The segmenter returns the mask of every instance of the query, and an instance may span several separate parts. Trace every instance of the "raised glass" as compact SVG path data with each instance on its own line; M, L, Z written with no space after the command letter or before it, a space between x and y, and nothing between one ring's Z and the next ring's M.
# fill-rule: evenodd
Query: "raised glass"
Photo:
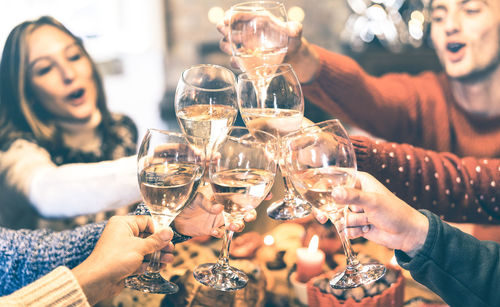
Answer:
M281 137L300 128L303 119L304 103L302 91L297 77L289 64L281 64L277 65L256 67L249 72L238 75L238 102L240 113L247 127L262 130L274 135L279 141ZM296 195L289 183L282 159L278 158L284 181L285 191L284 198L270 205L266 211L271 218L278 220L288 220L305 217L311 213L311 205ZM268 84L264 92L259 91L262 78L264 83Z
M218 290L229 291L240 289L246 286L248 279L247 275L240 270L229 265L229 247L234 233L228 228L231 223L243 222L244 217L247 212L256 208L264 199L273 185L277 166L275 157L276 151L276 139L266 132L239 127L231 127L226 138L221 138L213 148L209 165L209 179L216 201L224 206L223 216L226 227L221 252L217 262L199 265L193 272L195 279L205 285Z
M165 131L153 129L149 129L143 140L138 153L138 178L141 195L153 218L155 230L168 227L175 218L193 198L196 192L204 171L203 158L199 151L188 142L185 136L179 133ZM127 278L125 283L128 288L150 293L172 294L178 291L178 286L163 278L159 273L160 267L159 258L161 252L157 252L152 255L148 268L145 273Z
M246 72L260 66L269 65L281 64L287 52L288 40L288 35L286 28L287 17L285 8L283 3L276 1L251 1L237 4L230 8L230 12L229 33L228 37L231 47L233 55L237 61L240 68Z
M354 149L346 131L339 121L335 119L322 122L301 129L286 136L284 142L286 150L285 165L294 186L301 195L317 209L327 214L337 230L345 252L347 264L345 270L332 278L329 284L334 288L342 289L355 287L375 281L385 274L385 268L382 264L376 263L361 264L353 252L350 242L347 238L345 220L348 213L348 206L336 204L332 194L334 188L339 186L354 187L356 179L356 159Z
M198 144L193 144L206 154L210 152L211 148L218 137L226 133L228 128L231 127L235 120L238 112L237 105L236 80L233 72L228 69L221 66L205 64L191 67L185 70L182 74L177 86L175 97L175 109L177 118L183 133L187 136L192 136L191 140L197 140Z

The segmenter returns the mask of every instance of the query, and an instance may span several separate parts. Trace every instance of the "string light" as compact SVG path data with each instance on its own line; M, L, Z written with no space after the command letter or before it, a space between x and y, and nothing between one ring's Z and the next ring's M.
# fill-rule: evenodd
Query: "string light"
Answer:
M406 44L415 47L419 47L423 41L426 23L424 8L428 4L429 0L346 0L353 13L348 19L342 34L342 39L351 46L354 51L361 51L376 38L386 48L394 52L400 52Z

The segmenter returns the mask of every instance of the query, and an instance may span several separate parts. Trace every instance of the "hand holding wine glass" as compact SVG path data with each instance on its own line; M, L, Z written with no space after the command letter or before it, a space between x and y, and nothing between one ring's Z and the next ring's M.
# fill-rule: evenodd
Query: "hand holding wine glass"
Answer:
M252 1L237 4L231 7L228 14L228 37L233 55L241 69L246 72L254 68L264 65L270 65L281 64L287 52L288 40L288 33L286 27L287 17L285 8L283 3L275 1Z
M153 129L149 129L141 144L138 155L138 178L142 197L152 216L154 223L155 231L167 227L192 199L195 195L204 170L203 157L186 139L182 134ZM125 282L127 287L145 292L170 294L178 291L178 287L163 278L159 273L160 266L158 261L159 253L155 253L152 257L147 271L141 275L129 277Z
M248 278L243 272L229 265L229 248L233 233L229 228L230 223L242 222L246 214L257 207L265 198L273 185L276 171L276 139L266 132L239 127L232 127L229 131L228 136L220 140L213 148L211 156L217 156L217 159L211 159L209 167L209 180L215 196L216 201L224 206L224 220L226 227L222 249L217 263L210 263L199 265L193 272L195 278L201 283L218 290L227 291L240 289L246 286Z
M377 280L385 274L385 267L379 263L362 264L358 261L346 236L346 222L348 207L345 203L340 204L335 201L335 190L339 187L354 187L356 180L356 159L352 144L344 128L338 120L328 120L299 130L286 136L284 143L286 148L285 164L291 180L299 193L317 209L328 215L338 232L343 245L347 260L346 269L337 275L329 282L333 288L353 288Z

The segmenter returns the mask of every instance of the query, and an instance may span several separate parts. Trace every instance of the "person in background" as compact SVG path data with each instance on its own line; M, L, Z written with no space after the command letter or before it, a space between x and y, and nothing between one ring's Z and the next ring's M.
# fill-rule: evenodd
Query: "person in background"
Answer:
M372 174L402 199L416 208L428 209L450 222L500 224L500 194L497 186L500 182L500 89L497 85L500 81L500 2L495 0L435 0L430 3L431 23L431 39L445 72L441 73L425 72L415 76L398 73L393 73L378 77L370 76L351 58L330 52L308 42L302 35L302 25L288 21L289 45L285 61L292 65L301 82L305 97L334 116L363 129L387 142L361 136L352 136L358 162L358 169ZM220 44L222 50L230 55L231 47L227 38L229 15L217 27L224 36Z
M162 264L173 261L172 249L172 231L168 229L163 229L142 239L141 234L154 232L153 220L147 216L115 216L110 219L105 227L101 224L92 226L88 225L75 230L43 235L40 230L31 232L16 231L0 229L0 235L3 239L7 234L21 241L10 241L10 246L17 246L12 251L12 258L23 257L21 243L31 245L35 251L42 240L51 240L54 244L51 248L58 249L61 254L67 253L64 249L76 243L87 244L86 236L95 232L95 228L101 228L102 234L97 242L90 255L79 255L87 258L71 270L65 266L59 266L53 269L48 273L41 273L43 277L7 296L0 297L0 305L5 306L90 306L106 298L112 297L122 290L125 278L137 272L144 270L143 263L145 256L159 250L163 251L160 260ZM47 248L37 251L48 253L51 249ZM38 242L30 242L31 239L38 239Z
M136 176L137 128L129 117L112 113L108 110L102 81L96 66L85 49L80 39L76 37L63 25L53 18L45 16L35 20L21 23L10 32L5 44L0 64L0 193L2 197L0 205L0 225L14 229L47 226L55 228L68 228L74 223L72 218L61 224L49 223L38 225L40 215L46 218L67 218L123 208L141 201ZM95 215L79 219L77 224L95 220Z
M352 211L346 220L347 233L350 238L362 237L395 250L395 256L400 266L409 271L414 279L427 287L440 296L449 306L499 306L500 300L500 244L489 241L481 241L440 220L439 217L427 210L416 210L397 197L373 177L367 173L359 172L357 177L359 189L339 187L332 192L335 202L341 205L349 205ZM318 220L323 223L327 219L321 215Z

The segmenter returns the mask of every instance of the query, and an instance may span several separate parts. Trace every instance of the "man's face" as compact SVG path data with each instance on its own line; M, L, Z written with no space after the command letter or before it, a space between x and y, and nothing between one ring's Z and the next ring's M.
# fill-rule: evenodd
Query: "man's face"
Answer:
M431 37L438 56L448 75L453 78L460 79L466 79L472 77L480 77L498 66L500 59L500 0L433 0L431 7Z

